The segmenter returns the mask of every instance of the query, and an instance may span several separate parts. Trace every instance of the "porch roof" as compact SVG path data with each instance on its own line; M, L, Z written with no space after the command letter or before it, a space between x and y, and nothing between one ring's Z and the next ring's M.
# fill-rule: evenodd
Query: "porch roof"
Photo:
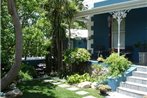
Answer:
M89 16L97 14L101 14L115 11L122 10L129 10L139 8L147 7L147 0L132 0L124 2L123 2L109 5L97 7L92 9L82 11L76 14L75 17L78 18Z

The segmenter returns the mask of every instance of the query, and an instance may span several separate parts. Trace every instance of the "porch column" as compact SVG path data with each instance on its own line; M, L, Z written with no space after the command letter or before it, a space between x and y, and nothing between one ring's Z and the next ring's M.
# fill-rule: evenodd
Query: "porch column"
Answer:
M93 55L93 47L92 49L93 40L92 36L94 35L93 32L94 31L90 28L93 26L93 21L91 19L92 16L88 16L87 19L88 19L87 24L88 33L87 46L87 50L89 50Z
M128 11L129 13L129 10L121 10L119 11L115 11L111 13L114 19L116 19L118 23L118 43L117 47L118 45L117 52L118 50L118 55L120 55L120 31L121 23L122 19L126 17Z

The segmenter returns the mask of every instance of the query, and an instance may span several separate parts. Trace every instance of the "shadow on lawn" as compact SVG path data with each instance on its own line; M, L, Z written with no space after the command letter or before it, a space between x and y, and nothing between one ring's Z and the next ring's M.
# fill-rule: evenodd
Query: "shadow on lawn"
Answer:
M44 83L44 82L40 80L38 81L39 80L36 80L32 81L26 81L19 84L18 83L18 88L23 92L23 96L20 98L56 98L55 95L56 94L52 91L56 88L56 86L50 83Z
M50 92L48 92L49 94L48 95L40 93L36 93L24 92L22 97L20 98L56 98L54 93Z

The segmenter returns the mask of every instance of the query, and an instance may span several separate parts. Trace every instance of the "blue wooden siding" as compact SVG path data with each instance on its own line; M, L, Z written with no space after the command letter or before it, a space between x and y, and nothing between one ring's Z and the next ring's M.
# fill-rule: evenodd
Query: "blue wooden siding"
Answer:
M93 35L94 41L94 45L93 43L92 48L94 48L94 58L97 58L97 52L100 47L105 48L103 49L108 49L109 47L109 43L108 45L109 41L109 35L108 37L109 32L108 24L107 20L108 22L107 18L109 14L102 14L100 15L95 15L92 20L94 21L94 26L92 28L94 32L94 37Z
M86 50L87 46L87 42L86 38L83 38L78 40L74 39L73 42L73 48L85 48Z
M133 53L132 55L133 61L137 62L139 61L138 48L135 47L135 44L139 42L142 43L147 43L147 8L140 8L142 9L137 9L131 10L128 14L126 18L126 25L125 42L125 46L127 47L129 46L133 48L132 53ZM98 46L104 46L107 51L110 47L109 45L110 41L108 34L109 36L108 20L108 16L111 15L107 13L107 14L94 15L94 18L93 16L92 21L94 21L94 27L93 25L92 29L94 32L94 37L93 35L94 43L92 46L93 49L94 47L94 55L96 58L97 54L95 53L98 49Z
M118 3L129 1L131 0L107 0L105 1L99 2L94 4L94 7L106 6L107 5Z

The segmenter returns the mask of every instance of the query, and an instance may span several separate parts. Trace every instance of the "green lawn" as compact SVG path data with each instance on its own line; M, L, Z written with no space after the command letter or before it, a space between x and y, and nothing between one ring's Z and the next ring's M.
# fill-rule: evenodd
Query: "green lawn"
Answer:
M83 98L79 95L75 94L75 92L69 91L63 88L58 87L49 83L45 83L40 80L41 81L35 80L33 81L31 81L23 82L19 84L18 83L19 90L20 88L23 93L23 96L20 98ZM90 95L92 95L98 98L105 98L103 97L99 95L98 96L98 91L91 89L83 89L86 91L90 92Z
M104 98L104 96L101 96L99 93L99 91L91 88L86 88L88 89L84 89L82 90L86 91L90 93L90 95L92 95L98 98Z

